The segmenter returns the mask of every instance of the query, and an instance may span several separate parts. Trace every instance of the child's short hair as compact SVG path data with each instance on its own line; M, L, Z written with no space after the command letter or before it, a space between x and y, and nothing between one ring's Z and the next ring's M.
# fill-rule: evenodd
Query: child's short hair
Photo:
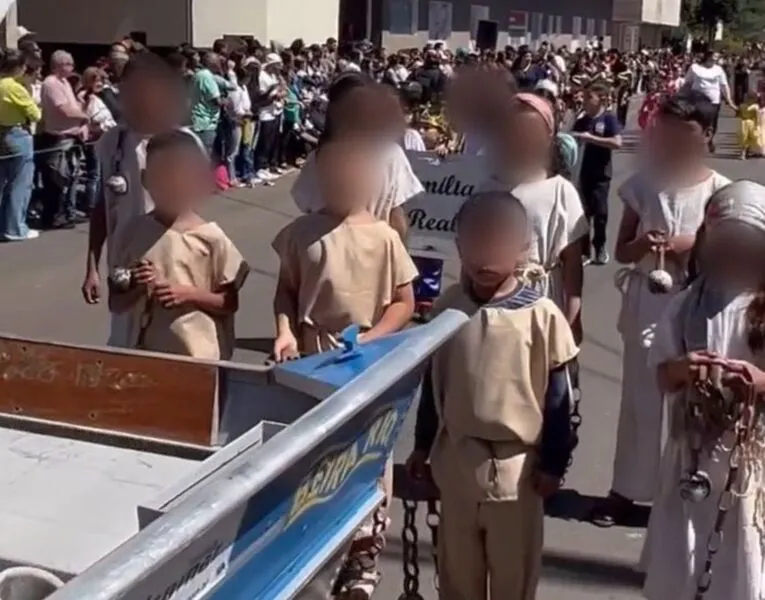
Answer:
M698 123L704 131L712 129L716 114L716 107L703 93L693 90L671 96L664 100L659 107L657 117L671 117L682 121Z
M603 100L607 99L610 95L612 89L607 85L599 82L595 82L587 85L585 91L589 94L596 95Z
M467 223L472 222L484 223L488 222L509 224L512 232L526 231L528 224L528 217L526 209L520 200L509 191L486 191L471 195L462 205L456 215L455 222L458 233Z
M153 136L149 141L146 148L146 157L147 163L151 160L152 156L168 150L181 150L193 153L197 153L200 157L206 157L198 139L192 134L186 131L179 129L175 129Z

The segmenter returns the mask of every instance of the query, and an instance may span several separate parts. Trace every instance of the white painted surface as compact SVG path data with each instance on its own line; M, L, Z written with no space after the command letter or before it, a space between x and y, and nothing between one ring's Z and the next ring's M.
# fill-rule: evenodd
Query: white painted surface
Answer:
M18 564L31 564L61 573L76 575L138 531L137 505L151 499L172 481L187 475L200 464L196 461L0 428L0 561Z

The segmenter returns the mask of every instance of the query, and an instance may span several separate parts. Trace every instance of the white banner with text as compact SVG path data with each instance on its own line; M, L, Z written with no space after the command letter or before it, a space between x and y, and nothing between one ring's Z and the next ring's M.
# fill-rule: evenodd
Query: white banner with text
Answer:
M408 152L413 170L425 188L425 192L411 199L404 207L407 213L409 223L408 246L411 254L415 256L425 256L433 258L447 259L456 256L454 241L455 230L454 221L456 214L464 201L485 178L485 157L462 155L440 158L431 153Z

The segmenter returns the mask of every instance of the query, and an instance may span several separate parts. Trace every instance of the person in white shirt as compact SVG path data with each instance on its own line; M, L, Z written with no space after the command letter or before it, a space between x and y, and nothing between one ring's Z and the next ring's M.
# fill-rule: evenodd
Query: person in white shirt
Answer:
M236 88L230 92L225 105L225 109L234 125L231 130L231 136L226 145L227 151L224 157L228 172L230 184L234 187L243 187L242 183L237 176L236 160L241 148L246 124L252 120L252 109L250 96L247 88L250 76L249 72L242 68L235 71L236 82Z
M117 124L110 110L99 96L105 85L106 75L102 70L95 67L88 67L83 73L80 90L78 90L77 96L89 120L89 143L83 145L83 162L82 166L85 182L85 198L80 206L88 216L96 202L98 190L100 167L94 144L105 132L115 127ZM76 185L70 193L76 194Z
M716 111L712 132L709 142L709 151L713 153L715 149L714 136L717 130L721 101L723 101L734 110L737 110L732 100L728 79L724 70L718 63L718 56L716 52L706 51L700 63L695 63L690 66L685 77L684 89L697 91L705 95L715 107Z
M279 136L282 118L284 91L279 76L279 72L282 67L282 61L279 55L275 53L268 54L258 77L258 89L261 99L258 110L259 128L258 138L254 153L254 160L256 172L255 179L268 184L281 173L278 169Z

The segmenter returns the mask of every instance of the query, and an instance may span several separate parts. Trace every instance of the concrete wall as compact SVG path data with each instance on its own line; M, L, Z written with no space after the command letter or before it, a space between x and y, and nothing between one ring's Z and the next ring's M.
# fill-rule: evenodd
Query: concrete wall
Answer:
M109 44L134 31L146 32L148 45L173 46L187 41L189 28L187 5L187 0L18 0L18 23L37 33L38 42L48 43Z
M148 44L152 46L172 47L187 41L199 47L210 47L214 40L224 35L251 35L265 43L273 40L286 44L301 36L307 43L323 42L327 37L337 37L338 21L338 0L18 0L18 23L37 33L37 39L42 43L110 44L133 31L146 32Z
M192 0L192 25L193 33L190 42L197 47L211 47L214 41L224 35L251 35L262 42L266 36L267 26L266 12L268 0Z
M612 0L580 0L576 2L564 2L556 0L451 0L451 31L446 40L451 48L467 47L478 16L499 22L499 45L526 43L535 45L544 40L557 44L575 45L584 42L585 38L595 36L609 37L612 17ZM380 0L381 43L387 48L394 49L421 46L431 37L429 33L430 11L443 3L426 0ZM511 28L511 24L518 25L522 26Z
M680 18L681 0L613 0L613 20L637 24L641 23L666 26L679 26Z

